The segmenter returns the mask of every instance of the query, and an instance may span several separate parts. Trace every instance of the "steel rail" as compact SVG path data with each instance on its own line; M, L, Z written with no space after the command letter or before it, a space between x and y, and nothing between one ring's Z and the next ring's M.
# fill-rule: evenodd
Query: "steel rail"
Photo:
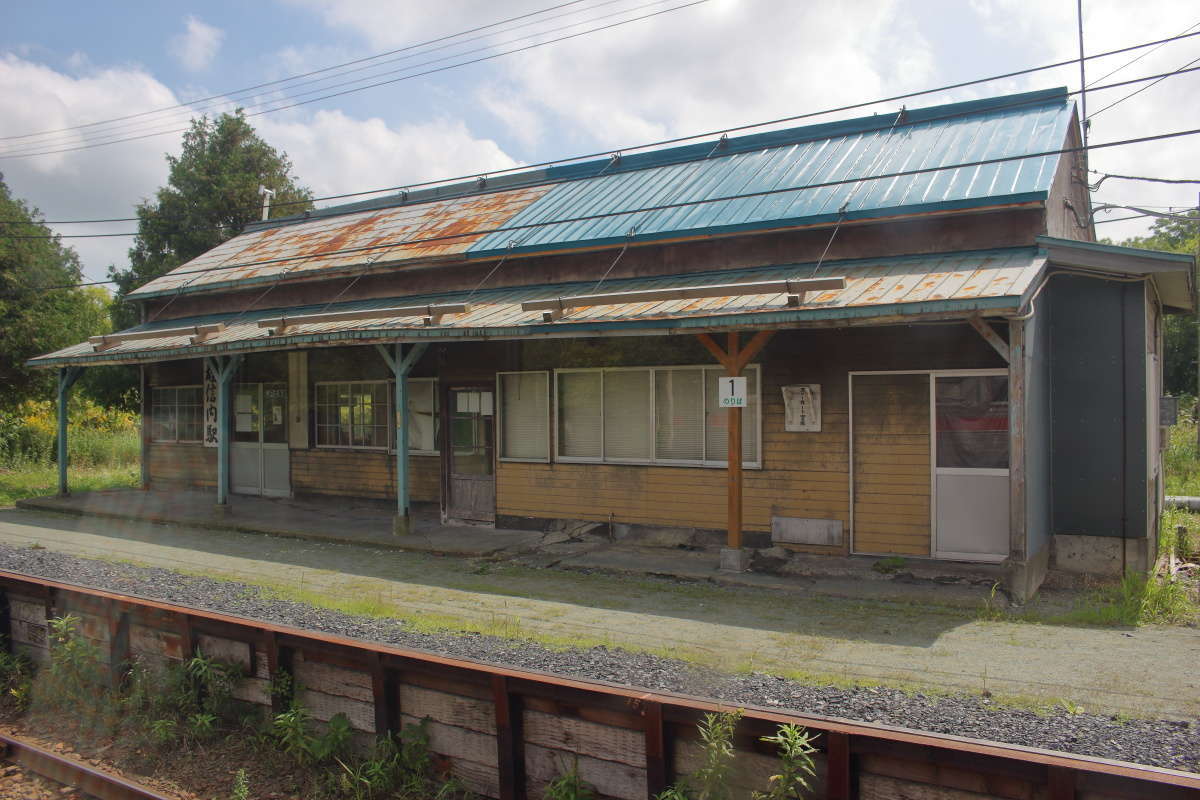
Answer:
M678 693L648 691L612 683L574 678L364 640L218 612L0 569L0 589L36 587L44 592L66 592L104 600L125 611L139 607L181 616L188 625L200 629L205 622L242 631L257 642L265 635L277 638L280 648L310 648L318 654L324 651L354 662L359 669L373 669L372 665L413 665L472 673L486 684L507 686L508 693L553 697L562 692L571 696L615 700L658 720L660 736L662 720L681 721L705 713L744 709L744 720L775 724L795 724L823 734L831 768L837 760L848 771L850 752L886 755L900 755L940 766L960 764L966 759L995 759L1043 768L1048 776L1047 799L1074 798L1079 780L1094 781L1093 791L1112 782L1120 784L1114 797L1200 798L1200 774L1091 756L844 719L712 700ZM833 768L829 774L827 797L851 798L840 790ZM654 733L647 724L647 739Z
M0 744L5 750L5 758L40 776L71 787L100 800L172 800L168 796L160 794L123 778L97 769L77 760L58 754L22 739L0 732Z

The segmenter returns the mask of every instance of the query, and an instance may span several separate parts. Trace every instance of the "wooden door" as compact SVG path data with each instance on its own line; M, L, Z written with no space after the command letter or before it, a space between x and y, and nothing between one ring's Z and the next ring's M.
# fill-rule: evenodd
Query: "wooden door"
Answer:
M878 374L852 376L853 549L856 553L931 556L931 415L929 374Z
M490 388L451 388L448 393L448 446L445 450L447 462L447 516L452 519L486 522L495 522L494 413L494 390Z

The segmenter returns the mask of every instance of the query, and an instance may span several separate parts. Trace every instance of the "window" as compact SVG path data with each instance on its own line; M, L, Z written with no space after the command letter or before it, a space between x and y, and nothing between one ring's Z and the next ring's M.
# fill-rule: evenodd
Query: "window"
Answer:
M718 381L724 371L716 367L667 367L663 368L625 368L555 371L558 451L558 460L722 466L727 462L728 410L718 407ZM760 466L759 391L760 368L748 366L748 406L742 411L743 464L750 467ZM507 398L502 398L502 413L508 413Z
M180 387L152 387L151 406L151 439L156 442L201 442L203 430L203 395L201 386L182 386Z
M419 379L408 378L407 382L408 400L408 445L410 453L427 454L433 455L439 452L439 435L440 429L438 413L437 382L435 378Z
M548 462L550 458L549 439L549 374L545 372L498 373L498 394L500 398L499 441L499 456L502 460Z
M316 387L316 442L318 447L389 448L389 411L390 407L388 382L368 382L318 383Z
M1009 405L1007 376L939 376L935 377L937 464L938 468L964 468L1007 469L1009 465Z
M389 381L316 383L317 446L382 449L395 452L393 383ZM439 417L436 379L410 379L408 384L409 453L434 455L438 453Z

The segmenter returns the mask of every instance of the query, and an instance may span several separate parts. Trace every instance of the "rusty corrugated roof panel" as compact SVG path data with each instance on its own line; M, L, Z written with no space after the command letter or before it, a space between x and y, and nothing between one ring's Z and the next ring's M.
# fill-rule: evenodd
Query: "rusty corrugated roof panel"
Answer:
M87 342L32 360L31 364L86 363L119 360L147 360L230 351L287 349L331 342L384 337L464 339L521 338L562 334L565 329L575 329L577 335L600 335L609 327L631 330L708 325L734 327L767 322L784 327L820 320L934 313L957 310L1014 308L1044 267L1045 255L1032 247L1003 250L809 264L780 265L712 273L615 280L605 283L606 293L755 281L843 276L845 288L810 292L800 308L786 306L786 294L731 295L705 298L617 303L572 309L560 322L543 323L540 311L522 311L521 302L587 293L595 287L591 282L484 290L473 296L469 312L443 317L441 325L427 326L417 317L342 320L296 325L277 337L257 324L260 319L309 314L326 310L320 306L221 314L140 326L136 331L224 322L226 328L194 346L185 335L128 341L96 354ZM465 301L466 292L341 303L329 311L350 311Z
M1053 151L1063 146L1072 112L1064 89L907 111L903 117L887 115L772 132L635 154L617 161L602 161L513 175L496 182L444 187L438 193L460 193L455 197L412 196L379 201L393 205L339 213L336 209L318 209L308 221L264 223L131 293L135 297L204 290L317 272L438 257L491 258L505 252L526 253L731 233L936 211L998 203L1039 202L1048 193L1060 156L1053 155L972 166L954 165ZM870 176L931 169L936 171L882 178Z
M469 197L461 197L423 204L365 211L344 216L319 218L287 226L266 228L239 235L177 269L137 289L131 296L167 293L186 287L233 284L253 278L271 278L340 269L366 263L415 260L462 254L487 231L505 223L512 215L550 190L551 186L535 186ZM412 244L403 244L412 240L430 240Z

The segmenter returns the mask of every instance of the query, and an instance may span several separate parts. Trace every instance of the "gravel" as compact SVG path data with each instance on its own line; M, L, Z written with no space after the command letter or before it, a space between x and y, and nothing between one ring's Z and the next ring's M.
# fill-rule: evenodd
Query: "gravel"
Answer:
M551 650L535 643L476 634L416 633L397 621L362 617L264 596L259 588L244 584L185 575L170 570L111 563L44 550L0 545L0 568L82 585L134 594L174 603L441 654L660 691L700 695L736 705L754 705L1069 752L1200 773L1200 722L1119 718L1081 713L1038 713L994 704L988 697L973 695L928 695L876 687L840 688L809 685L767 674L727 675L705 670L683 661L599 646L587 649Z

